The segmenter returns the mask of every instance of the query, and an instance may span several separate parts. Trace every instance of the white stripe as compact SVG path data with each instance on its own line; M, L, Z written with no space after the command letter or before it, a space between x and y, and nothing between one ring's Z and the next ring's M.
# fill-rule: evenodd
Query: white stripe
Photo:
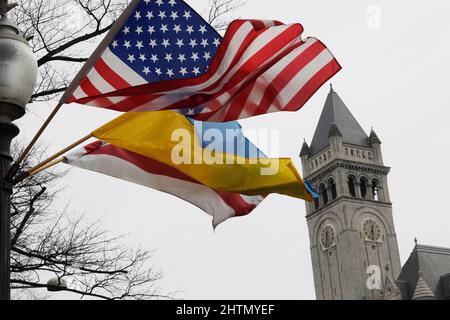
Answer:
M108 83L96 70L95 68L92 68L87 77L91 82L96 89L102 93L108 93L116 90L115 89L115 88Z
M284 57L264 73L264 79L272 82L275 78L279 76L282 71L294 60L300 55L318 41L310 37L304 44L300 46Z
M218 105L222 106L228 102L231 98L231 95L227 93L229 92L225 92L213 100L210 100L203 104L201 105L204 106L208 107L212 110L215 109L215 106ZM204 113L205 113L205 111L201 112Z
M292 52L288 55L280 60L278 63L273 66L256 80L255 79L255 84L251 94L243 107L249 103L259 104L263 96L267 86L267 85L271 83L266 81L266 73L270 72L270 70L274 70L279 69L279 73L284 69L283 65L283 61L285 61L286 57L295 57L299 54L297 50L297 54L292 55ZM251 73L234 87L225 92L221 95L213 100L214 102L223 101L225 97L235 98L236 92L243 89L245 82L259 70L254 70L256 71ZM271 58L261 65L258 69L264 68L265 66L269 65L289 48L299 43L302 39L298 38L295 39L284 47L276 54L271 57ZM228 112L231 106L223 108L209 119L209 121L220 121ZM306 43L300 47L306 50L314 41L311 43ZM230 101L226 101L222 103L222 105L226 102ZM245 111L243 110L241 114Z
M269 29L265 32L260 35L248 48L243 54L241 59L237 65L227 74L221 82L221 85L216 89L210 92L213 94L221 91L227 83L239 70L246 62L250 60L261 50L268 45L268 43L277 37L283 32L287 29L286 26L281 26L279 27L274 27ZM247 75L243 80L236 85L234 89L240 89L240 85L246 81L249 78L259 71L258 69L262 68L278 57L280 53L285 52L283 51L294 43L291 42L282 48L268 60L264 62ZM294 41L295 42L299 41L296 38ZM232 94L232 90L228 92Z
M87 76L87 77L95 88L102 93L107 93L115 91L116 89L112 86L97 72L95 68L92 68L92 69ZM111 105L113 105L123 101L126 98L122 97L109 97L107 98L111 103ZM93 100L92 103L95 103L95 100Z
M265 91L270 82L265 79L264 75L260 76L258 80L254 82L253 88L240 114L239 118L244 118L252 116L252 114L249 110L250 105L253 104L252 106L252 110L256 110L258 105L261 103L262 99L264 96Z
M227 205L219 195L212 189L203 185L182 180L162 175L152 174L145 171L131 163L122 159L108 155L88 155L80 158L80 151L67 156L68 163L77 167L111 176L171 194L195 205L213 217L213 224L215 226L236 215L234 209Z
M265 27L271 27L275 26L275 20L260 20L264 23Z
M249 204L257 206L264 200L264 197L260 196L251 196L241 195L242 199Z
M107 65L113 70L122 78L132 86L136 86L148 83L147 81L127 65L123 62L112 52L107 48L102 56L102 58Z
M268 70L256 80L252 91L249 96L239 117L239 118L248 117L252 115L247 109L248 108L254 109L254 105L258 106L261 102L265 92L275 78L294 60L301 54L315 43L316 43L318 39L310 38L305 41L305 43L287 55L276 64Z
M81 87L82 86L78 86L76 90L74 91L72 95L77 99L79 99L87 97L87 95Z
M279 94L275 100L280 102L282 106L283 105L287 105L294 97L305 85L311 78L315 75L324 67L334 59L333 55L331 54L329 50L325 49L322 52L298 73ZM274 109L270 109L269 113L280 109L278 106Z

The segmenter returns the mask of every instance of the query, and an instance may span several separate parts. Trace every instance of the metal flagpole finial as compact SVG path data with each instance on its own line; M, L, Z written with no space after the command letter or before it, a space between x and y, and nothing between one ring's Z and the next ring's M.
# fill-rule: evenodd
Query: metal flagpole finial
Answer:
M8 12L16 6L17 6L17 3L9 3L8 5L8 0L0 0L0 14L2 18L5 17Z

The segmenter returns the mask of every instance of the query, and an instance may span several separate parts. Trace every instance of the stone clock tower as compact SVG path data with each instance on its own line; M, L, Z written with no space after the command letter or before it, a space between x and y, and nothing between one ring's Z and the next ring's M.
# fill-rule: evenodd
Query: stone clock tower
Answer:
M301 152L303 175L320 194L320 199L312 203L307 203L307 220L310 237L310 246L316 294L317 299L337 300L344 299L395 299L400 297L395 282L400 272L400 261L387 179L390 169L384 165L381 149L381 142L373 130L368 136L332 87L329 93L311 144L304 143Z

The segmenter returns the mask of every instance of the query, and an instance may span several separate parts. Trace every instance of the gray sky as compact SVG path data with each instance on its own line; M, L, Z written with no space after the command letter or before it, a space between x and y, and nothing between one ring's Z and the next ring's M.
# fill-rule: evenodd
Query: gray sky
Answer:
M336 90L366 131L373 126L381 140L385 165L392 167L389 184L402 262L406 260L413 246L414 237L424 244L450 247L449 212L443 200L450 198L449 173L445 168L449 157L450 128L448 124L450 101L448 74L450 70L450 21L448 17L450 2L446 0L423 1L329 0L304 1L282 0L248 0L247 5L236 14L242 18L275 19L288 23L299 22L303 24L306 36L316 36L331 49L344 68L332 81ZM63 182L68 186L64 197L58 203L62 206L70 200L72 210L85 211L94 219L103 216L107 227L119 233L130 233L129 244L158 249L154 259L155 267L164 271L163 289L181 291L179 297L190 299L315 299L304 204L301 200L272 195L249 216L228 221L213 232L210 217L184 201L156 191L79 169L73 169ZM270 115L242 121L244 128L281 129L281 156L291 156L301 169L298 154L304 137L310 142L329 88L324 85L300 112ZM116 116L114 112L76 105L66 105L41 141L49 146L49 151L57 151ZM34 104L19 124L22 130L21 139L30 139L51 109L51 104ZM381 28L368 28L367 21L379 8ZM186 0L202 13L206 5L205 0Z

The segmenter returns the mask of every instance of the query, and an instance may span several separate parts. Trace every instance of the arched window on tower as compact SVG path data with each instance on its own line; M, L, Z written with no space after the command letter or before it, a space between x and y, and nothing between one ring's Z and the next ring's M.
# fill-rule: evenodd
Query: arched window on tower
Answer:
M331 200L335 200L337 197L337 190L336 185L334 179L330 178L328 182L328 189L330 190Z
M361 194L362 198L367 199L368 197L369 184L367 179L363 177L360 180L360 186Z
M349 194L353 197L356 197L356 178L353 176L349 176L348 179L347 183L348 183Z
M321 184L319 188L320 197L321 197L323 205L327 205L329 201L327 192L325 184Z
M372 194L372 198L376 201L380 201L380 185L378 181L379 180L374 179L372 182L371 188Z

